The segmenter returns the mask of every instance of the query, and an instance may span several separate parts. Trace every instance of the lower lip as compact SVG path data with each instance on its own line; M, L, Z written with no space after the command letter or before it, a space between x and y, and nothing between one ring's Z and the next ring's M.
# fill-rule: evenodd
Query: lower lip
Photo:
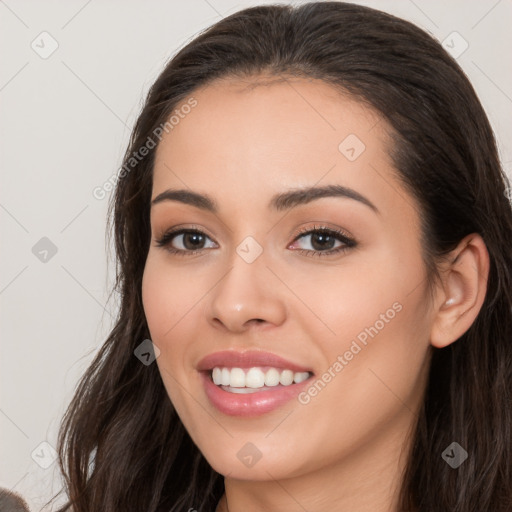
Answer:
M296 397L304 387L310 383L312 376L304 381L286 386L276 386L274 390L259 391L245 394L233 393L225 391L215 384L213 382L210 377L210 372L201 371L200 373L206 393L211 403L222 413L233 416L257 416L274 410Z

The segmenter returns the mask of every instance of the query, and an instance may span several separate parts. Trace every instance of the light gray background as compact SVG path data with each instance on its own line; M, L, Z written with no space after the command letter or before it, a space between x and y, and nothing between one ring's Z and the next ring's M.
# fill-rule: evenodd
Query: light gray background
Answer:
M25 496L33 510L38 510L61 485L56 462L45 470L37 463L51 462L51 450L42 441L55 446L58 424L79 378L112 326L116 308L115 300L105 305L113 274L112 251L104 245L107 199L95 200L91 191L102 184L118 170L133 125L145 94L167 59L201 30L229 14L248 6L274 2L219 0L155 1L44 1L0 0L0 44L3 49L0 71L1 188L0 199L1 250L0 283L1 317L0 486L11 488ZM457 58L473 84L491 120L505 167L510 176L512 155L512 73L510 64L512 0L393 0L355 2L376 7L412 21L442 40L456 30L470 46ZM44 263L33 254L32 248L43 236L51 239L58 252ZM48 51L51 41L40 33L47 30L60 46L45 60L31 48L32 41L40 51ZM460 49L461 39L451 44Z

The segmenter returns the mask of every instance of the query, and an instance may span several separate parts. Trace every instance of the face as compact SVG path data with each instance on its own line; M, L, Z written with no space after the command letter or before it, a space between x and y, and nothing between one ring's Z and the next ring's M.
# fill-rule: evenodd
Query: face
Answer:
M248 87L248 81L220 81L194 92L197 105L165 134L157 150L153 186L151 216L152 239L143 277L143 304L153 342L161 351L156 361L169 397L187 430L214 470L234 478L260 480L305 474L333 464L341 464L365 447L396 443L404 434L422 397L428 363L430 313L428 309L425 267L421 257L419 219L415 201L399 184L390 158L387 125L376 113L318 80L291 79ZM230 360L223 357L202 366L202 358L220 351L269 353L285 360L282 364L271 359ZM206 201L196 202L165 192L183 190L209 197L216 209L206 208ZM331 193L305 193L277 201L275 197L310 188L331 187ZM215 366L226 387L214 384L204 366ZM298 382L289 384L290 373Z

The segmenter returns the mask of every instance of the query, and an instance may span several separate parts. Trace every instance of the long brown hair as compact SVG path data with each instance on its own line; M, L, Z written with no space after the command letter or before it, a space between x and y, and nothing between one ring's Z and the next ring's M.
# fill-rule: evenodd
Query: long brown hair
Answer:
M129 159L194 91L218 78L245 77L265 72L277 76L291 75L321 79L377 110L394 129L393 145L389 148L398 176L421 207L423 256L431 284L438 278L436 263L470 233L480 233L486 244L491 262L486 299L473 325L459 340L443 349L434 349L428 383L401 489L400 510L426 512L511 511L512 505L512 214L509 182L500 165L494 135L476 93L455 60L449 56L435 39L412 24L378 10L342 2L316 2L295 6L279 5L248 8L228 16L200 34L171 59L150 90L133 131L109 210L117 257L116 287L121 300L117 323L78 386L61 425L59 440L60 465L65 478L68 503L61 511L89 512L213 510L224 490L223 476L213 470L188 435L165 391L156 363L145 367L132 352L145 339L150 337L142 306L141 281L150 242L149 212L155 148L135 163ZM467 450L469 458L455 470L442 459L442 452L455 441Z

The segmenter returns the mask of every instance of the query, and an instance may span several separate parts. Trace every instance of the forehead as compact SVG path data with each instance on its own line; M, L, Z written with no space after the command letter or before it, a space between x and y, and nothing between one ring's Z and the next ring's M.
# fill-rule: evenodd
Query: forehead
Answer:
M393 176L392 164L388 155L389 125L373 110L321 80L259 76L246 79L222 79L198 89L191 94L196 103L193 109L188 109L164 136L157 149L154 169L153 198L167 188L190 188L196 191L203 191L220 198L223 191L229 190L230 198L222 197L226 201L240 201L246 204L256 202L261 195L270 196L283 189L336 183L365 191L367 197L375 196L373 203L396 201L396 197L377 197L383 193L383 180L393 187L400 187ZM174 112L181 110L179 104Z
M174 126L162 146L170 142L177 146L185 143L194 144L194 137L201 137L201 141L195 140L196 148L213 149L205 144L244 140L247 146L263 143L261 148L291 148L295 145L297 150L310 140L317 149L316 154L338 151L339 143L349 134L374 145L379 142L378 137L383 135L382 129L370 134L377 125L388 128L385 122L375 111L351 98L348 94L321 80L313 79L258 76L244 79L222 78L193 92L193 96L197 104L192 111L181 117L179 123ZM185 101L174 110L179 112ZM221 139L230 136L228 140Z

